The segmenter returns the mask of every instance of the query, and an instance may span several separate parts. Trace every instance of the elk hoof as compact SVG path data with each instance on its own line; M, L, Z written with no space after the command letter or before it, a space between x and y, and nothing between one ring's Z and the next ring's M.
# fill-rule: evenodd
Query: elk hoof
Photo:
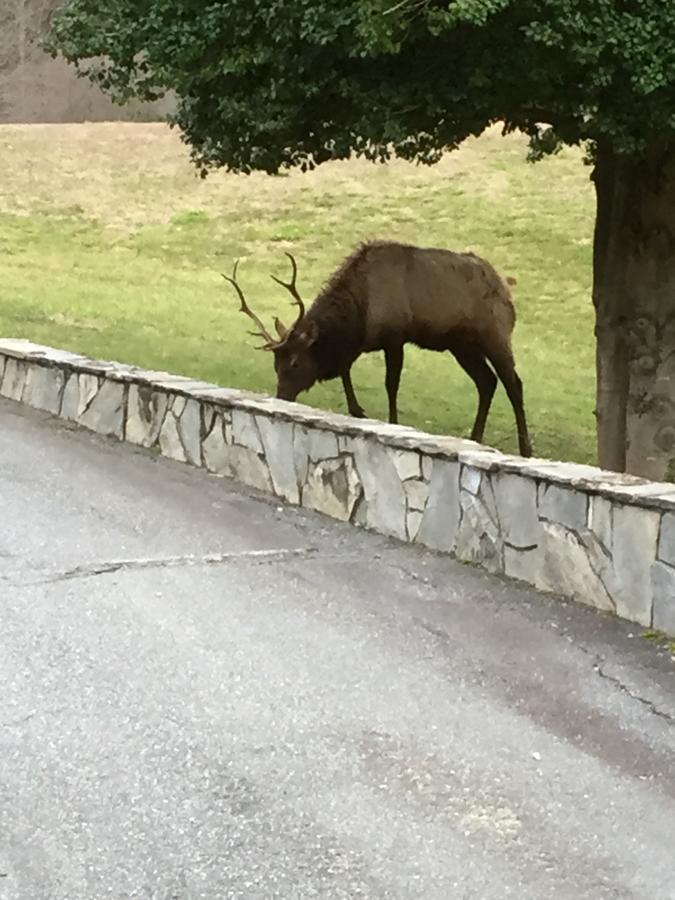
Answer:
M367 413L360 407L358 407L349 411L351 416L355 418L367 418Z

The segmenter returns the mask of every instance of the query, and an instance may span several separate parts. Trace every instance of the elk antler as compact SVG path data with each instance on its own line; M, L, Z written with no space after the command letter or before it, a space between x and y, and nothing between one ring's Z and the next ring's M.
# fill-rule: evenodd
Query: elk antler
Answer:
M264 325L259 317L251 310L246 301L245 297L241 288L237 281L237 271L239 260L237 260L234 265L232 276L228 276L221 273L222 277L232 285L235 289L241 302L240 311L251 318L261 331L257 332L248 332L256 337L260 337L267 343L261 349L269 349L279 343L278 339L273 338Z
M292 254L286 251L286 254L290 260L292 265L292 280L288 283L271 274L271 277L274 281L289 291L294 299L294 305L298 305L299 313L293 328L305 314L305 307L296 287L297 273L297 264Z

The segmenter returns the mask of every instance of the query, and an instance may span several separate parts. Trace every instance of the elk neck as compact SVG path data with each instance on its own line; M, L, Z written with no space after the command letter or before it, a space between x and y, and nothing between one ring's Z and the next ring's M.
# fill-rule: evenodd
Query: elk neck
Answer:
M365 311L346 285L335 285L319 295L306 315L306 320L316 326L317 338L313 350L319 371L319 380L324 381L340 376L353 362L363 350L365 331Z

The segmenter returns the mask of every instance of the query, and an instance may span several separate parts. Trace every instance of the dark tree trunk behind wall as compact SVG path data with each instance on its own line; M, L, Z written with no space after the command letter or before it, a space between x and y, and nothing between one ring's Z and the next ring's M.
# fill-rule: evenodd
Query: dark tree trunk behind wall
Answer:
M596 311L597 363L597 425L599 465L609 470L626 471L657 480L675 480L675 147L657 148L640 160L618 157L608 147L599 146L594 176L597 199L597 214L594 250L594 303Z

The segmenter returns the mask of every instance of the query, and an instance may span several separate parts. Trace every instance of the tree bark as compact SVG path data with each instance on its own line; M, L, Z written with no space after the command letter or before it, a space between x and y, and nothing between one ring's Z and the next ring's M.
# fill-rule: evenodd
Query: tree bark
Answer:
M617 156L608 146L599 145L594 173L597 201L597 215L595 232L593 297L596 314L597 403L596 408L599 465L606 469L629 472L655 480L675 480L675 146L654 148L641 159Z

